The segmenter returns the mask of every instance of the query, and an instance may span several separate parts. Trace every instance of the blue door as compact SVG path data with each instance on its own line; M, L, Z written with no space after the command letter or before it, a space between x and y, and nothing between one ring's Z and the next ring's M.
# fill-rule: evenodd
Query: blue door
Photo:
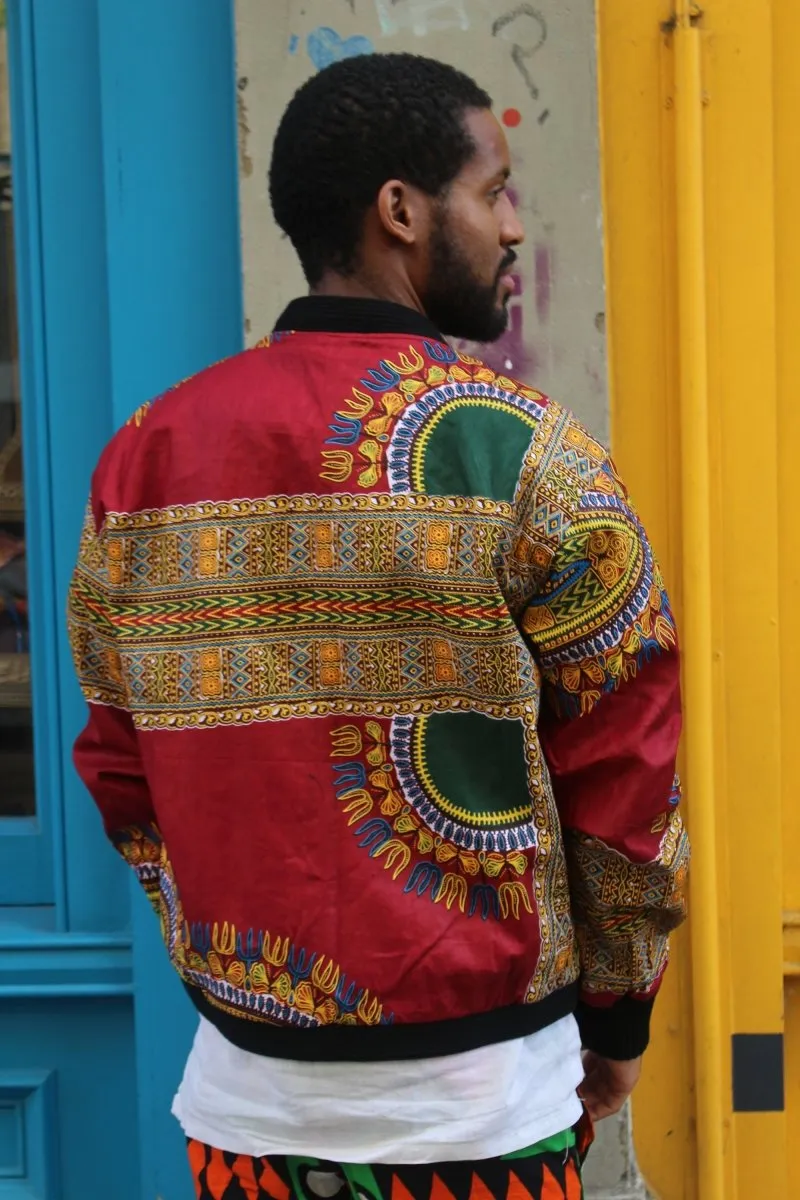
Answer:
M193 371L240 348L242 324L239 251L232 2L185 0L0 0L0 1200L189 1200L191 1192L181 1139L168 1111L195 1023L179 985L170 975L150 909L103 838L93 807L71 768L71 745L83 719L84 705L74 680L62 614L93 465L105 440L140 402Z

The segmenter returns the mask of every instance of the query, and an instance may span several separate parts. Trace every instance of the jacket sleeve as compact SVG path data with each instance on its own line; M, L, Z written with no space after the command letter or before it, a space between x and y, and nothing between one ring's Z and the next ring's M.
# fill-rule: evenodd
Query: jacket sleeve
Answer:
M581 959L581 997L578 1014L584 1046L609 1058L635 1058L647 1048L651 1007L668 960L668 934L684 918L688 847L680 810L680 787L675 770L681 720L679 661L675 624L659 570L643 527L606 452L573 420L565 417L544 466L535 472L521 511L528 560L536 565L519 621L542 670L542 701L539 730L564 834L572 906Z
M89 709L87 725L76 741L74 752L75 768L99 809L107 836L134 870L152 903L157 907L161 840L139 749L137 733L129 710L122 663L115 642L113 622L114 588L120 577L121 565L116 560L117 546L107 547L90 506L85 519L78 560L71 583L68 605L68 626L75 667Z

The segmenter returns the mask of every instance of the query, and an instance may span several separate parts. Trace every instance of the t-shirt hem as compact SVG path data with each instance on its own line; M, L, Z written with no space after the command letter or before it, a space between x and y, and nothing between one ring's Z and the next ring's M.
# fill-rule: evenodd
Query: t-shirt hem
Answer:
M583 1111L577 1093L531 1122L503 1135L464 1142L445 1141L421 1147L416 1151L400 1142L394 1150L391 1145L382 1147L373 1154L365 1154L344 1143L330 1143L306 1142L301 1139L277 1144L247 1137L237 1138L228 1134L221 1138L218 1130L182 1111L179 1094L173 1103L172 1112L187 1138L209 1145L224 1152L258 1158L274 1155L310 1156L333 1162L403 1165L424 1165L455 1161L480 1161L518 1152L563 1132L577 1123Z

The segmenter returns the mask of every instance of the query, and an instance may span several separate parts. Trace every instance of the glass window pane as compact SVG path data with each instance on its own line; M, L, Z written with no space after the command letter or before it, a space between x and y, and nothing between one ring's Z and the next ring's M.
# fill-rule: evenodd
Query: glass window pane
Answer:
M14 265L11 158L7 45L4 5L0 4L0 205L0 817L32 815L35 811L32 735L25 528L22 453L22 435L17 343L16 296Z

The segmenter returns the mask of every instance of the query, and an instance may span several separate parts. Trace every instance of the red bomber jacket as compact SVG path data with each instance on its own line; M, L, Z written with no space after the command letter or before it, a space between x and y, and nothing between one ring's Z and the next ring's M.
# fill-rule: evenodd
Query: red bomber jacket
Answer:
M158 912L170 958L198 1009L235 1045L267 1055L306 1060L380 1060L444 1055L534 1032L577 1008L585 1045L613 1058L635 1057L646 1046L650 1008L667 962L667 933L682 919L688 853L674 768L680 727L679 667L673 616L648 540L607 452L570 414L538 392L456 351L418 313L383 302L309 298L291 304L274 334L257 347L210 368L138 410L108 446L97 467L69 604L70 637L90 719L74 750L77 769L100 809L108 835L136 873Z

